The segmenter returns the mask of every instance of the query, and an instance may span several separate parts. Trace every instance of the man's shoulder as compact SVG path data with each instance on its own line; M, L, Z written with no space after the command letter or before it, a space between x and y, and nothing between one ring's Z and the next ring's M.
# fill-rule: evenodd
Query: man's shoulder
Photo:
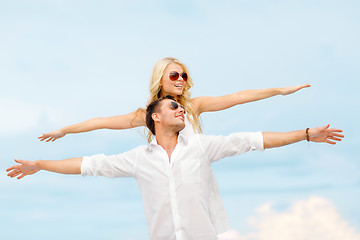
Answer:
M188 142L198 142L200 143L204 141L212 139L212 138L216 136L215 135L211 135L200 133L195 133L190 136L185 136L184 139Z
M129 150L122 153L120 154L126 154L135 153L141 151L139 152L144 151L150 146L148 145L141 145L136 147L135 147L131 149L129 149Z

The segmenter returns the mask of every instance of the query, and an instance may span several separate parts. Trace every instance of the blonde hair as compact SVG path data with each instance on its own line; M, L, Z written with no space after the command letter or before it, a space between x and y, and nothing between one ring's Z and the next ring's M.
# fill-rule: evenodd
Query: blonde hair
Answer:
M160 98L161 92L161 80L163 76L164 72L166 68L170 63L174 63L180 65L185 73L188 75L188 79L185 83L184 89L181 95L176 96L177 101L182 105L183 105L187 113L187 117L193 128L195 132L201 133L202 131L199 116L195 111L191 103L191 96L190 89L193 85L192 77L191 78L187 67L179 60L175 58L171 57L167 57L159 60L154 66L152 74L150 81L150 95L147 105L156 100ZM153 135L150 131L148 131L147 138L148 142L150 142Z

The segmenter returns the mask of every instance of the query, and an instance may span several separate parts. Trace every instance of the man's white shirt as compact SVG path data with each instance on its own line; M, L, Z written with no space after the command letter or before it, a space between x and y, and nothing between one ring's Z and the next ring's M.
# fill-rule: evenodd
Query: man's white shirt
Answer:
M211 196L214 192L214 181L211 163L227 157L255 150L263 150L263 139L261 131L256 133L235 133L228 136L213 136L198 134L184 137L180 132L177 145L169 158L165 150L154 139L149 145L140 146L122 154L107 156L101 154L83 158L81 169L81 175L102 176L111 178L118 177L134 177L138 184L142 197L150 238L158 240L181 239L189 239L206 240L217 239L217 235L228 226L228 220L226 214L222 212L222 205L218 210L214 200L218 196Z

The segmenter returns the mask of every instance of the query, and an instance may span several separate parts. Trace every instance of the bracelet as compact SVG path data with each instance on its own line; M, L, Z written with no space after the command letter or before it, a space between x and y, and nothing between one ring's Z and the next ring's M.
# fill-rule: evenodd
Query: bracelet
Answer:
M309 135L308 130L309 132L309 128L306 128L306 139L309 143Z

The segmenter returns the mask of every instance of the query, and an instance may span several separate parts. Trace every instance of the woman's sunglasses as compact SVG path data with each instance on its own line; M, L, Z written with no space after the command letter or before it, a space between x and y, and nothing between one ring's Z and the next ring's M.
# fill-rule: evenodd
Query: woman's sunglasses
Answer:
M184 111L184 114L186 114L186 112L183 106L184 105L181 105L176 102L172 101L170 106L171 106L172 109L175 110L180 106Z
M179 76L181 76L184 81L187 81L188 80L188 76L187 73L184 72L180 73L179 73L175 71L171 72L170 72L169 76L170 80L175 81L179 79Z

